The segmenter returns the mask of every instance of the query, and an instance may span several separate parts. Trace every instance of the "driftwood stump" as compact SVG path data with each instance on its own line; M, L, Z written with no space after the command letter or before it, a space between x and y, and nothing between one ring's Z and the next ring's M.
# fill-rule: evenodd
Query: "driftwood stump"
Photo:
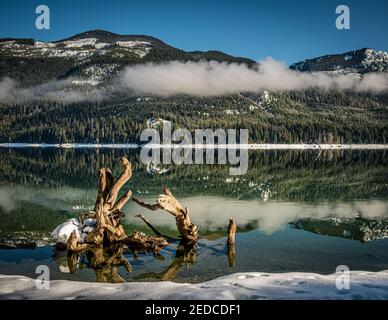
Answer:
M159 274L150 273L142 276L160 280L172 279L182 267L196 263L196 245L199 238L199 227L192 223L188 208L183 207L168 188L164 188L163 194L159 196L154 204L148 204L136 198L131 199L141 206L153 211L161 209L169 213L175 218L177 229L179 233L179 239L174 238L164 235L157 230L144 215L136 215L157 235L151 236L135 230L132 235L127 236L121 222L121 218L125 216L122 208L132 196L132 192L128 190L118 199L119 191L132 176L132 165L126 158L122 158L121 162L123 169L121 174L116 180L108 167L99 169L98 190L94 210L80 214L80 220L83 225L85 217L97 220L94 229L80 242L74 230L68 240L66 245L68 252L67 260L70 272L75 272L81 256L87 259L88 265L96 271L97 282L124 282L123 278L118 274L117 266L124 266L127 271L131 272L131 266L123 254L125 246L136 256L137 252L152 252L158 260L163 258L159 252L171 242L179 242L175 259L165 271ZM236 223L230 217L228 227L227 254L230 267L235 265L235 243Z
M181 239L185 242L197 242L199 237L199 227L192 223L190 217L188 208L184 208L174 196L168 188L164 188L164 194L160 195L157 199L155 204L147 204L136 198L131 199L141 206L153 211L160 209L164 210L174 216L176 223L177 229L180 235ZM146 224L150 226L149 222L140 216ZM151 227L151 229L155 229Z
M237 229L237 225L233 219L234 218L229 218L228 230L227 251L229 265L230 267L234 267L236 262L235 240L235 234Z
M99 173L97 198L95 203L94 210L80 215L81 223L85 217L96 219L96 224L94 230L87 235L83 242L78 240L74 230L67 242L67 248L69 252L92 251L96 252L96 248L104 247L108 247L116 243L124 243L129 247L141 251L158 253L163 248L169 244L163 237L151 237L135 230L132 235L127 236L120 220L125 216L122 208L132 196L132 192L128 189L118 200L118 195L121 189L124 185L132 176L132 168L131 164L126 158L122 158L121 162L123 169L121 175L115 180L114 176L109 168L100 168Z

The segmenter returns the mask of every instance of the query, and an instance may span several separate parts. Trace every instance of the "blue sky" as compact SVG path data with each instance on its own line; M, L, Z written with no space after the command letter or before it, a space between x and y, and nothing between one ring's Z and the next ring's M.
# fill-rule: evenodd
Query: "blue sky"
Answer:
M366 47L388 51L388 20L386 16L388 9L388 0L350 0L343 2L339 0L290 1L230 0L154 0L150 1L116 0L105 1L77 0L13 0L0 3L0 37L33 38L46 41L64 38L91 29L100 29L123 34L144 34L154 36L176 47L186 50L208 50L217 49L233 55L248 57L255 60L260 60L270 56L276 59L290 63L325 54L338 53ZM47 4L51 12L51 30L37 30L35 26L35 8L40 4ZM335 25L335 7L340 4L347 4L350 8L351 30L336 30Z

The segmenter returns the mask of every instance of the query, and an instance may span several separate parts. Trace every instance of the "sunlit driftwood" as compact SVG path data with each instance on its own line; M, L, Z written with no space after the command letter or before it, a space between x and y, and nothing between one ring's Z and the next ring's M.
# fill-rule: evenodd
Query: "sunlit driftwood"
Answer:
M165 235L158 231L144 215L140 214L134 216L140 218L157 236L160 236L166 239L167 241L172 242L176 241L180 241L180 239L179 239Z
M113 244L107 247L93 245L89 245L86 250L79 252L68 252L67 259L68 268L71 273L75 272L81 262L94 270L96 275L96 281L99 282L120 283L124 282L124 280L119 273L118 267L123 266L128 273L132 271L131 265L124 255L124 244L118 243L117 244Z
M118 195L121 189L124 185L132 176L132 168L131 164L126 158L122 158L121 162L123 169L121 174L116 181L109 168L101 168L99 172L97 198L95 203L94 210L80 215L81 224L87 218L92 218L96 219L96 224L93 231L88 234L82 243L78 240L74 231L67 241L67 249L71 252L77 252L85 250L96 250L96 247L100 247L116 243L126 243L130 248L135 248L140 251L145 251L149 252L153 250L157 253L169 243L163 237L154 237L135 232L131 236L127 236L121 223L121 219L124 215L122 208L132 196L132 192L129 190L118 199Z
M135 230L131 235L127 235L121 223L121 219L124 215L122 208L132 196L132 192L128 190L119 199L118 195L121 189L132 176L132 165L126 158L122 158L121 162L123 169L117 181L109 168L101 168L99 172L97 197L95 203L94 210L80 214L80 221L82 225L88 217L97 220L94 229L86 235L83 241L79 241L76 231L72 232L67 242L67 248L68 252L67 259L69 270L73 273L83 261L87 260L87 265L95 270L97 281L102 282L124 282L118 271L118 266L124 266L129 273L133 268L123 254L125 246L133 252L135 259L138 252L152 252L157 259L164 259L159 252L171 242L180 241L177 249L175 258L168 268L160 274L149 273L139 277L151 278L158 280L169 280L175 277L180 269L196 262L196 248L199 237L199 228L191 220L188 208L183 207L168 188L164 188L164 193L157 198L155 204L148 204L136 198L131 199L141 206L153 211L160 209L166 211L175 218L179 239L167 236L158 231L143 214L136 215L154 232L156 236L150 236ZM237 225L231 217L228 226L227 254L230 267L235 265L235 236Z
M155 211L161 209L171 214L175 217L177 228L178 231L182 240L187 241L191 241L196 242L199 237L199 228L194 224L191 221L188 208L184 208L174 196L168 188L164 188L164 194L160 195L157 199L155 204L147 204L136 198L132 198L136 203L150 210Z
M237 229L237 225L233 219L229 217L228 232L227 251L229 266L234 268L236 260L235 241L235 234Z

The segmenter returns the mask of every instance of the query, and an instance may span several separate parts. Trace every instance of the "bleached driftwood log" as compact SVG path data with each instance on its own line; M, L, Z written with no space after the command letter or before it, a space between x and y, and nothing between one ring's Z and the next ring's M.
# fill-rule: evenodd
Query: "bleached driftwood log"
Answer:
M234 244L235 242L235 234L237 229L237 225L233 219L232 217L229 218L228 231L228 244Z
M199 227L192 223L190 217L188 208L184 208L174 196L168 188L164 188L164 194L160 195L157 199L155 204L147 204L136 198L131 199L143 207L153 211L160 209L164 210L173 215L176 221L176 226L182 240L188 242L192 241L197 242L199 235Z
M131 199L141 206L153 211L161 209L169 213L175 218L177 229L180 235L179 240L162 234L142 215L138 215L154 232L157 236L150 236L135 230L132 235L127 236L120 220L124 215L122 208L132 196L132 192L128 190L118 199L119 191L132 176L132 165L125 157L121 160L123 171L116 181L109 167L99 169L98 190L94 210L80 215L81 226L85 219L96 219L94 228L81 242L76 231L72 232L67 242L69 268L73 273L77 268L80 255L85 254L90 262L90 267L100 270L96 274L99 281L118 282L123 281L117 270L117 266L124 265L127 271L131 271L131 266L122 253L125 244L136 256L136 252L152 252L157 258L162 256L159 253L161 249L167 246L170 242L179 241L176 256L173 262L166 271L155 277L161 280L165 280L173 278L181 267L196 263L196 244L199 238L199 228L191 220L188 208L183 207L168 188L164 188L164 193L158 197L155 204L147 204L136 198ZM235 264L235 244L236 223L230 218L228 228L228 259L231 266Z
M169 243L162 237L152 237L136 231L131 236L127 236L120 221L124 214L121 209L132 196L132 192L128 190L117 200L121 188L132 177L132 168L131 164L126 158L122 158L121 161L123 171L116 181L109 167L99 169L98 192L94 210L80 215L81 224L84 218L91 218L96 219L94 230L89 233L81 243L78 238L74 230L67 241L67 249L71 252L77 252L87 250L95 250L96 247L108 246L115 243L124 243L130 247L139 251L158 252Z
M229 219L228 230L227 251L229 266L234 268L236 259L235 242L235 234L237 229L237 225L231 216Z

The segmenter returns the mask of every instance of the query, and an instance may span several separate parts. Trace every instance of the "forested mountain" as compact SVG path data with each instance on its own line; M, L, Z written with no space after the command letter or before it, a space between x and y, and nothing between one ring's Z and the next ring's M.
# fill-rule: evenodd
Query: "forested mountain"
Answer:
M101 30L92 30L55 42L43 42L30 39L14 39L8 38L0 39L0 78L7 76L26 86L36 85L54 79L61 79L73 76L84 77L93 84L97 82L103 84L118 74L126 66L141 63L170 61L174 60L185 61L211 60L243 63L254 65L255 61L245 58L234 57L218 51L199 52L201 51L188 52L175 48L153 37L138 35L121 35Z
M0 102L0 142L37 142L56 143L79 142L102 143L126 143L139 142L140 133L147 125L147 119L159 117L172 122L175 128L182 127L192 130L196 128L245 128L249 130L250 142L261 143L360 143L386 143L388 136L388 95L343 91L324 91L312 90L283 92L243 93L223 96L205 97L178 95L163 97L152 95L136 95L123 92L108 92L103 99L88 99L77 101L63 99L49 100L24 99ZM71 79L72 85L82 88L92 96L97 88L106 88L120 74L125 66L150 62L214 60L227 63L234 62L247 64L252 69L258 65L250 59L235 57L217 51L199 52L188 52L177 49L153 37L121 35L99 30L93 30L56 42L41 42L30 39L0 39L0 80L6 77L13 79L19 86L26 87L46 84L53 80ZM387 53L363 49L352 53L322 57L295 64L291 68L305 72L316 71L354 73L363 74L373 71L385 72L387 68ZM63 88L63 98L70 94ZM7 93L7 86L0 93Z
M388 72L388 52L378 51L366 48L341 54L328 55L307 60L293 64L290 68L295 70L304 71L325 71L333 73L355 73L364 74L370 72Z
M130 143L139 142L140 132L147 127L146 120L152 117L158 117L171 121L175 127L187 128L193 131L196 128L245 128L249 130L250 142L263 143L314 143L318 141L322 143L385 143L388 139L388 96L374 96L367 94L333 92L303 91L271 94L269 99L258 96L240 94L228 96L203 98L187 96L177 96L165 98L151 97L114 98L96 103L84 101L75 103L55 102L26 102L1 107L0 142L37 142L56 143L79 142L108 143Z

